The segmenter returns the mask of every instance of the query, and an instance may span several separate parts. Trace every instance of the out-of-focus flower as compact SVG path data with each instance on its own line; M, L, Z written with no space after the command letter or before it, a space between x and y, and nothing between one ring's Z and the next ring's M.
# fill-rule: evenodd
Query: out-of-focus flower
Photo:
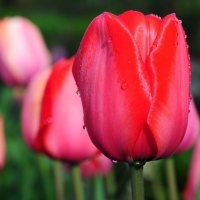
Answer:
M181 152L186 150L190 148L195 144L197 140L200 135L200 121L199 116L197 110L193 101L191 101L189 109L190 110L189 115L188 122L187 126L186 133L181 143L176 151L177 152Z
M25 18L21 17L6 17L0 21L0 76L7 84L12 85L18 85L27 84L32 77L38 72L49 66L50 62L50 55L45 44L41 34L39 30L32 22Z
M43 95L46 84L51 71L51 68L46 68L48 69L43 70L33 77L25 91L25 95L23 99L22 110L22 121L21 119L22 126L22 131L23 137L25 141L32 150L39 151L40 149L40 145L38 141L36 140L36 136L38 132L39 128L40 115L41 105Z
M198 199L196 197L198 187L200 183L200 139L199 137L194 148L194 151L192 156L191 165L189 171L187 181L184 190L183 195L185 200L194 200Z
M82 175L84 177L88 177L92 176L96 174L105 175L110 171L112 167L112 163L110 159L105 156L101 153L99 153L94 157L90 159L80 163L81 176Z
M83 114L81 102L80 97L77 93L77 89L72 73L72 66L74 58L68 59L70 60L63 59L56 63L49 78L45 89L41 107L40 130L38 134L37 133L38 140L41 144L43 152L55 159L63 160L67 161L71 163L76 163L94 156L98 151L91 141L84 126L83 119Z
M121 160L130 162L140 160L149 160L162 158L173 154L184 137L188 119L190 88L190 72L191 68L189 60L188 48L184 31L181 23L174 14L167 15L162 19L154 15L148 15L146 16L139 12L133 11L127 11L118 16L106 12L96 17L89 26L82 40L74 62L73 72L80 94L83 106L84 114L84 119L89 135L93 142L105 155L114 160Z
M5 143L4 132L3 121L3 117L4 116L0 115L0 170L4 167L5 163L6 151Z

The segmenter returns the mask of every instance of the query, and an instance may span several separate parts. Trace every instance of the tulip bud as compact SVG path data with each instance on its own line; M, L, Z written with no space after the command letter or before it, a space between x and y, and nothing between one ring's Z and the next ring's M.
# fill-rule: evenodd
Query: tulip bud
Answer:
M9 85L16 85L27 84L32 77L39 71L44 69L49 66L50 62L50 55L44 42L40 32L38 28L32 23L29 20L22 17L6 17L0 21L0 75L3 80Z
M110 159L105 156L101 153L100 153L96 156L90 159L80 163L80 167L81 173L83 177L88 177L92 176L96 174L106 175L111 169L112 167L112 163Z
M80 97L77 93L77 88L74 80L72 74L72 66L74 58L68 59L70 60L63 59L56 63L49 78L45 89L41 107L40 125L40 129L37 135L38 140L41 144L42 148L42 151L52 158L67 161L71 163L75 163L89 158L93 156L97 153L97 149L95 147L92 143L84 127L83 118L83 114L81 102Z
M146 161L154 159L158 159L172 155L184 137L188 119L188 115L190 96L190 65L187 45L183 28L181 23L174 14L167 15L162 19L154 15L148 15L146 16L139 12L133 11L127 11L118 16L106 12L98 16L92 21L83 37L74 62L73 68L73 72L80 94L83 106L84 116L84 121L91 139L96 146L106 155L113 160L133 162L134 161Z
M190 109L189 115L188 122L185 135L181 143L176 151L177 152L181 152L186 150L192 147L196 142L199 136L200 132L200 121L199 116L194 103L192 100L190 103L189 111Z

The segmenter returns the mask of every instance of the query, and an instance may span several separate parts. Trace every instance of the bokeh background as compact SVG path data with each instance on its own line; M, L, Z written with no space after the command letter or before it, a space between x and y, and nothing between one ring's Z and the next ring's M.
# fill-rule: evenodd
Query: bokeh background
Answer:
M39 27L42 33L46 43L49 49L55 56L54 60L56 60L56 54L61 54L68 57L75 54L85 30L93 18L103 12L108 11L117 14L119 14L126 10L132 9L140 11L146 14L154 13L162 17L170 13L176 13L177 17L182 21L187 37L192 64L192 91L193 97L200 110L200 0L107 0L58 0L54 1L50 0L0 0L0 17L13 16L22 16L26 17ZM18 101L12 99L13 93L12 89L0 81L0 112L3 113L5 120L5 127L7 151L6 166L0 173L0 200L15 200L51 200L55 199L54 183L53 178L54 169L51 160L41 155L37 155L28 148L21 137L21 128L20 121L21 109ZM188 152L175 156L178 187L180 193L183 188L186 178L192 149ZM121 179L118 198L126 199L123 195L123 189L128 181L128 174L126 166L115 164L116 175L116 179ZM65 191L69 199L73 199L70 181L70 177L68 173L65 174ZM159 171L163 176L163 184L166 185L162 163L160 163ZM149 199L151 199L151 189L147 189L147 193L149 192ZM84 183L89 194L88 184ZM120 175L122 170L124 176Z

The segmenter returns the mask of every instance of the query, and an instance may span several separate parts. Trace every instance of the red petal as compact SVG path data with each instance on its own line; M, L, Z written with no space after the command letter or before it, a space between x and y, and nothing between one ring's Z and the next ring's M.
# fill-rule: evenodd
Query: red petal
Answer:
M174 15L168 15L163 19L160 31L153 45L153 48L150 56L148 62L150 68L153 73L153 79L154 81L152 90L153 94L153 100L147 122L151 131L153 134L158 146L158 153L157 158L172 154L183 137L185 132L188 116L189 98L190 66L187 47L185 39L185 35L183 30L181 24Z
M85 123L91 138L96 145L106 154L113 159L122 160L132 159L132 150L137 139L144 125L149 110L150 94L150 90L145 67L136 44L129 30L118 17L108 13L104 13L98 17L92 22L84 36L75 60L73 72L79 88L83 105L85 117Z
M39 136L45 152L52 158L75 162L79 162L92 156L96 155L97 150L92 143L87 133L83 128L83 115L81 102L80 98L76 93L76 85L71 72L73 60L73 58L69 60L64 59L58 62L54 67L50 77L47 83L42 103L41 114L41 125Z
M149 55L150 49L155 38L157 34L158 28L161 22L161 19L154 15L150 15L146 16L145 15L141 13L136 11L131 10L126 12L125 12L120 15L119 16L121 20L122 20L129 30L136 42L140 51L143 61L145 62L148 55Z

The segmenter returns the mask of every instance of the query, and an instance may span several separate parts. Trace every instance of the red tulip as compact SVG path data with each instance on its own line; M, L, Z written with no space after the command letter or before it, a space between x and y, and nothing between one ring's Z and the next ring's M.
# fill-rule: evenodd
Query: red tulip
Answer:
M23 100L22 109L22 129L23 137L28 146L32 149L36 151L40 151L41 149L40 145L37 140L36 140L39 129L40 115L42 98L43 96L45 87L49 76L50 76L51 68L47 68L36 75L34 76L28 85L27 90L26 88L25 95Z
M196 142L199 136L200 132L200 121L199 116L194 103L192 100L190 103L189 111L190 110L188 121L186 132L184 137L181 143L176 151L177 152L181 152L186 150L192 147Z
M42 146L44 152L48 155L53 158L67 161L72 162L79 162L85 159L87 159L93 156L97 153L97 149L95 147L92 143L87 133L84 129L83 118L83 114L81 102L79 95L76 94L77 89L72 73L72 66L74 59L72 58L69 60L63 59L58 62L54 67L49 79L48 79L42 102L41 112L40 129L38 135L38 139Z
M50 60L50 55L44 42L40 32L36 26L28 20L22 17L8 17L1 20L0 21L0 76L7 84L12 85L17 85L26 84L36 73L45 68L49 66Z
M4 167L5 163L5 157L6 153L5 152L5 142L4 133L3 122L3 118L1 114L0 116L0 170Z
M196 198L197 190L200 183L200 138L199 138L196 143L193 154L191 162L191 164L190 168L186 185L184 189L183 195L185 200L195 200Z
M95 18L89 26L81 42L74 64L73 71L74 76L79 89L84 111L84 120L89 134L94 144L111 159L129 161L158 159L173 154L184 136L188 118L190 74L190 64L189 60L188 49L185 38L185 34L181 24L174 14L168 15L162 19L154 15L150 15L144 16L142 13L134 11L128 11L118 16L108 13L104 13Z
M111 169L112 167L112 163L110 159L105 156L101 153L98 154L98 155L93 158L80 163L80 167L81 173L83 177L88 177L92 176L96 174L106 175Z

